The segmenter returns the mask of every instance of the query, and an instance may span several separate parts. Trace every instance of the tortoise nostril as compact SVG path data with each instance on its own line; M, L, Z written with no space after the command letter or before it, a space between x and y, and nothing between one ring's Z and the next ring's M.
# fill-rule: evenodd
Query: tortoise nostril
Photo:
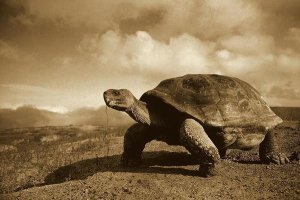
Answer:
M104 98L105 97L108 95L108 91L105 91L103 94Z

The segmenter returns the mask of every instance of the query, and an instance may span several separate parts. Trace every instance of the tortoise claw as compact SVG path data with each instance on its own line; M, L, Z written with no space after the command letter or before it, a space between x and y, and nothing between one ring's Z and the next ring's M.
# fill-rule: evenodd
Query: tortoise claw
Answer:
M273 154L266 155L265 160L266 163L274 163L279 165L282 164L286 164L290 162L289 158L283 153L271 153Z
M201 164L199 169L199 173L201 177L206 177L206 178L210 177L215 176L218 174L218 169L217 171L216 167L214 163L204 163L206 164Z
M293 161L291 160L299 161L300 159L300 151L294 151L289 157L290 160Z

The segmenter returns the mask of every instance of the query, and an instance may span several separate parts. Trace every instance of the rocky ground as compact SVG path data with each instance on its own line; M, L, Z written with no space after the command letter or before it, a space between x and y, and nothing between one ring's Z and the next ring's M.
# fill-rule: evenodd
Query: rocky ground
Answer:
M13 167L3 163L2 170L0 199L42 199L300 199L300 163L296 159L286 165L271 165L261 164L258 157L257 149L247 151L231 150L221 164L219 175L209 178L204 178L197 176L198 166L184 148L176 146L169 146L160 142L152 142L146 146L143 165L136 168L127 169L119 166L119 161L123 143L122 137L112 134L110 138L109 147L101 145L104 141L91 134L93 140L89 140L89 137L78 136L79 139L68 142L69 146L62 142L51 137L47 143L40 141L40 146L45 145L46 151L53 147L61 150L56 153L42 155L35 163L31 160L25 162L22 169L16 165L19 158L8 157L7 153L14 152L13 148L18 149L18 144L6 142L6 156L2 155L1 159L10 159L15 163ZM291 156L293 152L300 150L300 125L298 121L283 122L276 130L276 135L279 145L283 152ZM66 162L54 162L62 154L69 157ZM73 146L69 152L65 149ZM35 169L35 173L27 172ZM20 177L20 171L25 174ZM58 133L58 138L63 138ZM79 145L85 145L84 149Z

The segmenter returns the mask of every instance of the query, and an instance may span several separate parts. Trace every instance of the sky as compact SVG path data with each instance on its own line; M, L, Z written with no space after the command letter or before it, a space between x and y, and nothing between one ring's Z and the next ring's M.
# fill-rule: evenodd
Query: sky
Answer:
M16 108L23 105L31 105L57 112L64 112L83 107L98 107L104 104L102 93L108 88L127 88L138 98L146 91L156 86L161 80L186 74L214 73L237 77L248 82L256 88L271 106L300 106L300 4L298 0L273 1L207 0L154 0L150 1L134 0L91 0L87 1L75 0L0 0L0 108Z

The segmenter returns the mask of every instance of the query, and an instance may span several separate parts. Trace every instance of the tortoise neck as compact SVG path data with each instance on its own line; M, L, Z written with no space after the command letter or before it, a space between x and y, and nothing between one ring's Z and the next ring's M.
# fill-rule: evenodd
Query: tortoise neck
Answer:
M130 106L126 112L128 113L131 118L140 123L150 125L150 117L148 109L146 103L136 99L132 106Z

